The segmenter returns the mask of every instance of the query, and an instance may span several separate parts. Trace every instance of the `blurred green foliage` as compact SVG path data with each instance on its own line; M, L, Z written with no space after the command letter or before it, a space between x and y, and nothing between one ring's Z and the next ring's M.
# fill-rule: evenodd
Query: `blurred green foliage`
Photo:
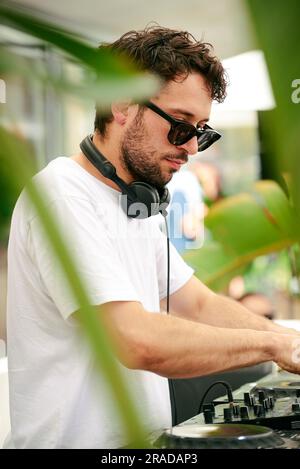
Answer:
M298 234L300 239L300 188L299 184L300 176L300 149L299 145L300 125L300 103L293 102L292 96L295 91L293 84L294 80L300 79L300 30L299 26L300 4L299 0L289 0L285 2L278 0L269 1L253 0L246 0L252 17L254 29L259 44L265 55L277 107L265 115L263 124L268 146L272 151L280 172L288 172L290 175L292 199L297 213L295 220L298 225Z
M278 181L285 190L289 189L289 201L275 183L259 183L252 194L241 194L227 199L213 206L206 220L206 225L213 237L197 252L190 251L185 257L196 269L197 275L214 290L223 290L234 276L243 274L256 257L291 247L300 242L300 148L299 144L300 126L300 103L293 102L292 96L295 91L295 80L299 79L298 87L300 90L300 30L299 26L300 4L298 0L279 1L246 0L250 11L258 43L265 54L277 107L274 110L260 113L260 124L268 154L269 173ZM292 275L299 278L299 255L294 255L295 259Z
M223 290L234 276L241 275L256 257L285 249L297 242L297 228L295 222L295 212L284 193L274 181L259 181L253 187L252 191L243 193L223 199L212 206L205 220L205 224L210 233L211 237L201 249L188 251L184 258L196 269L196 275L210 287L216 291Z

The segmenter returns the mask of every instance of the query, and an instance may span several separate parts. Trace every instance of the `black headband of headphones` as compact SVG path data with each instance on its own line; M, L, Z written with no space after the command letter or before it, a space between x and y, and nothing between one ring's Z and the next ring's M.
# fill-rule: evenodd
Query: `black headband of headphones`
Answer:
M101 152L97 149L92 140L92 135L88 135L80 144L80 148L84 154L89 160L101 173L105 177L111 180L117 184L124 193L128 191L131 196L133 200L136 199L135 194L130 190L128 186L116 173L116 169L111 162L108 161Z
M168 189L164 187L161 191L147 183L139 181L136 181L130 184L125 183L117 174L114 165L106 159L102 153L97 149L92 140L92 135L88 135L80 144L81 151L88 159L100 172L103 176L113 181L121 190L123 195L127 195L125 204L122 198L122 206L127 215L132 218L146 218L152 215L156 215L160 212L164 216L166 216L166 209L170 201L170 197Z

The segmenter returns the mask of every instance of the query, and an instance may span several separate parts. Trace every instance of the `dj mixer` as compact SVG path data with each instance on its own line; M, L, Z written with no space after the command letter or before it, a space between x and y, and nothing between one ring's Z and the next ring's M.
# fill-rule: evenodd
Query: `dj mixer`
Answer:
M283 372L270 375L256 383L249 383L233 393L233 399L230 403L226 397L217 399L210 403L203 405L203 412L187 421L163 432L155 443L160 447L165 448L188 448L201 449L234 448L241 449L245 448L260 449L286 448L291 449L300 448L300 376Z

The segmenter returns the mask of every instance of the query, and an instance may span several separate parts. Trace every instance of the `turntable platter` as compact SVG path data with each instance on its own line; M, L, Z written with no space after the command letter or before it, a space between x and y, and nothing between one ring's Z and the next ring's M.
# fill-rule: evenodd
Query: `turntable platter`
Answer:
M255 449L281 447L284 445L284 440L278 435L270 429L262 426L230 424L217 424L205 425L191 424L189 425L183 425L168 429L160 436L156 443L159 447L168 448L195 448L217 449L228 448L251 448Z

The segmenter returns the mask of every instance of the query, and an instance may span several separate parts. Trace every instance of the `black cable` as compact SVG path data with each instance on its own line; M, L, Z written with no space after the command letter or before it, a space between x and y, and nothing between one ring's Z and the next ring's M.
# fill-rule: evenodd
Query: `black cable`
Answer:
M166 232L167 242L167 314L169 314L169 304L170 282L170 246L169 233L166 215L162 215L164 216ZM204 401L209 392L215 385L222 384L226 389L229 403L233 403L233 396L231 386L227 382L223 381L218 381L209 386L201 400L198 412L200 415ZM172 415L172 426L177 425L177 413L174 383L172 379L168 379L169 384L170 396L173 410Z
M197 414L199 414L201 413L205 398L206 398L210 390L216 385L221 384L225 386L227 393L228 401L229 403L233 403L234 401L231 387L227 382L223 381L217 381L208 387L208 388L205 392L201 400Z
M170 246L169 233L166 215L163 215L165 222L166 233L167 241L167 309L167 314L169 314L169 307L170 285ZM173 379L170 378L169 380L168 378L170 397L171 402L172 418L172 426L177 425L177 411L176 402L175 391L175 387Z
M162 215L164 216L166 232L167 242L167 314L169 314L169 304L170 282L170 246L169 233L166 215ZM225 386L227 393L229 403L233 403L233 396L231 386L227 382L223 381L218 381L209 386L209 387L204 394L201 400L199 407L198 413L200 415L204 401L208 394L211 389L215 386L219 384ZM172 414L172 425L177 425L177 414L175 394L175 389L173 379L168 379L169 384L170 396L172 404L173 413Z
M169 313L169 302L170 284L170 246L169 233L168 228L167 219L166 215L162 215L164 216L166 232L167 242L167 313Z

